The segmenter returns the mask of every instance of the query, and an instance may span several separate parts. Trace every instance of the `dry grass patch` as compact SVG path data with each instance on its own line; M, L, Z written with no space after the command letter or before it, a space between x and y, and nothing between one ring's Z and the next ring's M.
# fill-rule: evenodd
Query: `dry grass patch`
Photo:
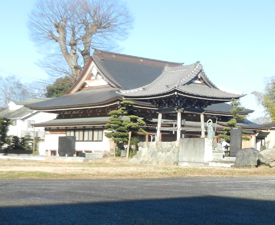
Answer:
M186 167L174 166L133 164L124 158L105 158L103 159L98 159L91 162L80 162L48 161L41 161L9 160L0 160L0 179L101 179L150 178L186 177L198 177L202 176L221 177L261 176L275 176L275 170L267 167L249 168L233 168L211 167Z

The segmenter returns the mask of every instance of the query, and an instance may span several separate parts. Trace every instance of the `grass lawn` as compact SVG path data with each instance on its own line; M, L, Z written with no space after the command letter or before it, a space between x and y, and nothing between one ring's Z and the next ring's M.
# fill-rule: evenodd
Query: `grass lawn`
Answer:
M263 166L256 168L235 168L213 167L187 167L158 165L149 165L133 164L124 158L105 158L103 159L94 160L91 162L68 162L56 161L44 162L21 160L12 160L0 159L0 179L115 179L138 178L157 178L180 177L198 177L202 176L217 177L231 177L254 176L275 176L275 169Z

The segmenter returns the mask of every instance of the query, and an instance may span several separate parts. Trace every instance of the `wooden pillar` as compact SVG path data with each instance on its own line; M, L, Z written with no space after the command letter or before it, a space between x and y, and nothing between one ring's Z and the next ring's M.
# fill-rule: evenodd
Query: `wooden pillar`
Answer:
M204 117L204 113L202 113L200 114L201 126L201 138L205 138L205 132Z
M251 144L253 148L257 149L256 139L256 135L252 135L251 140ZM259 148L258 150L260 150Z
M177 114L177 141L179 141L181 137L181 111L178 111Z
M162 113L158 113L158 118L157 131L155 141L157 141L155 142L160 141L160 133L161 127L162 117Z

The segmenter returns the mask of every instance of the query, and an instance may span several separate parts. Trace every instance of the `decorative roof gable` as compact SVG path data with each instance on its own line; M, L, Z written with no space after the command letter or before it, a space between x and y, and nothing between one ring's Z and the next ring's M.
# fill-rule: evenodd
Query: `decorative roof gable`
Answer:
M95 50L88 65L86 67L81 76L78 80L74 85L66 94L72 94L77 92L85 87L91 78L91 74L95 75L99 74L103 80L113 88L125 89L129 89L134 88L145 85L151 82L157 78L162 72L164 67L168 66L172 67L181 65L181 63L177 63L144 58L114 53L99 50ZM92 72L97 69L96 73Z
M128 99L137 100L145 100L151 102L159 107L206 107L206 106L214 103L231 101L232 98L237 99L245 95L235 94L220 90L208 79L203 71L202 66L199 62L187 66L165 67L161 75L154 81L146 85L134 89L126 90L120 90L118 93Z
M187 66L169 67L165 67L161 75L155 80L149 84L135 89L126 90L122 90L118 93L126 97L135 98L150 97L158 96L174 92L193 95L194 97L198 96L203 97L224 98L229 99L242 97L242 95L226 92L219 89L206 77L202 69L202 65L198 62Z

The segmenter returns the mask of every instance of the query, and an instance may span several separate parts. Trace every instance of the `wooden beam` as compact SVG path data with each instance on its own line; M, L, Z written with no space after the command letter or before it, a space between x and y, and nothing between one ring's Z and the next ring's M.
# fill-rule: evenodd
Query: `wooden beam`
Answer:
M126 158L128 159L129 157L129 152L131 140L132 131L129 131L128 141L127 152Z

